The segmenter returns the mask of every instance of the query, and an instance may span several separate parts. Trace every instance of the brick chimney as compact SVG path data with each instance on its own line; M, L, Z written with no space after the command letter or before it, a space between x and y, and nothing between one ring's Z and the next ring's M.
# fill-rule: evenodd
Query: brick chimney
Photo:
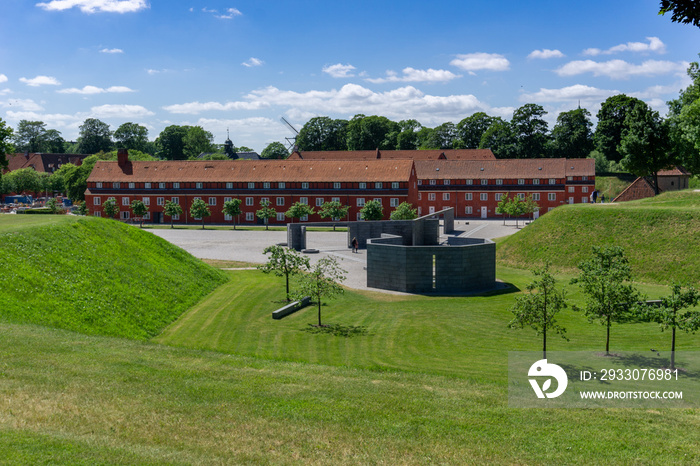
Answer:
M128 163L128 150L126 149L118 149L117 157L118 159L118 164L122 169L125 168Z

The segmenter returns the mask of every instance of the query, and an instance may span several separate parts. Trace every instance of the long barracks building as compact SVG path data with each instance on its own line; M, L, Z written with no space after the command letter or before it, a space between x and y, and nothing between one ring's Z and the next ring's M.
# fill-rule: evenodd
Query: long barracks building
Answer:
M270 219L270 224L284 224L290 221L284 214L295 202L310 204L316 211L324 202L337 201L350 207L347 220L360 220L360 210L368 200L379 200L384 208L385 219L401 202L410 202L424 215L447 207L454 207L458 218L496 218L495 208L504 193L524 197L532 194L540 206L540 213L544 213L562 204L587 202L595 182L594 160L590 159L495 159L490 150L446 150L441 151L401 151L295 152L287 160L185 161L129 161L127 151L121 151L117 162L98 161L87 181L86 202L90 215L101 216L104 201L113 197L120 209L119 219L127 220L133 217L130 207L132 200L142 200L150 209L145 220L157 223L170 222L163 214L164 203L171 201L182 205L183 215L173 219L175 223L191 223L200 221L190 217L189 208L195 199L200 198L207 202L212 214L204 223L227 224L234 220L222 212L224 202L233 198L240 198L242 214L237 223L261 223L254 214L260 207L261 200L266 199L277 212L276 218ZM323 221L315 213L301 221Z

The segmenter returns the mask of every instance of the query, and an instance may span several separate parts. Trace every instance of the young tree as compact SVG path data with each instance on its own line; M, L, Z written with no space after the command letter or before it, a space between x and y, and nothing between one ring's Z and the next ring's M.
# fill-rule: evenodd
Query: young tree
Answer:
M700 293L695 288L691 286L684 290L680 284L674 283L672 286L672 292L670 296L662 298L660 308L650 307L647 312L651 319L661 324L662 330L671 328L672 332L671 353L671 369L675 369L676 328L677 329L693 333L700 328L700 310L690 308L697 306L700 301Z
M365 203L363 208L359 210L363 219L367 221L382 220L383 216L383 208L380 202L374 200L370 200Z
M290 295L290 289L289 280L290 276L296 275L306 270L310 267L308 258L300 255L299 253L292 249L277 245L266 247L263 252L265 255L270 254L268 262L262 265L257 268L265 273L273 273L279 277L285 276L286 286L286 300L291 302Z
M324 203L318 213L321 218L329 218L333 220L337 220L347 216L349 210L349 206L343 205L338 201L331 201ZM335 223L333 226L335 232Z
M176 216L182 215L183 211L182 207L180 205L169 200L165 203L163 211L164 215L171 216L171 229L174 228L173 221L174 221L173 217Z
M119 207L118 207L114 198L108 198L103 204L103 212L107 218L115 218L119 211Z
M285 212L285 216L293 219L299 219L305 216L314 214L313 208L307 204L305 204L300 202L296 202Z
M391 220L412 220L418 217L417 213L417 209L413 208L412 204L408 202L404 202L400 204L395 210L391 212L390 217Z
M496 209L496 213L503 215L503 224L505 227L506 219L506 215L510 215L510 211L511 199L507 193L501 197L501 199L497 205Z
M277 213L275 209L270 206L270 202L266 199L262 199L260 202L260 209L256 211L256 216L264 221L267 231L269 227L268 223L270 218L274 218Z
M322 327L321 312L322 299L329 299L343 293L344 289L340 286L339 282L345 280L346 271L341 268L336 260L333 256L326 256L312 266L310 272L300 276L300 285L299 296L311 296L318 306L318 326Z
M143 218L148 211L148 207L144 203L142 200L135 199L130 206L135 217L140 217L140 227L143 228Z
M60 208L56 199L55 198L51 198L46 202L46 206L50 211L53 214L57 214Z
M85 216L88 214L87 202L83 201L76 201L77 211L78 215Z
M572 280L571 284L578 284L586 298L586 305L582 308L573 305L574 311L583 311L591 322L596 320L606 327L606 355L609 355L610 331L612 323L621 323L629 321L634 317L633 311L640 298L640 294L631 283L632 275L628 260L625 256L623 248L616 246L592 247L592 257L581 262L578 266L580 270L579 277Z
M148 144L148 129L145 127L136 123L130 122L121 124L114 133L114 138L119 148L122 148L132 150L137 150L142 152L146 151ZM130 153L130 160L136 160L132 158Z
M234 198L224 203L223 210L224 214L231 216L233 220L233 227L235 231L236 225L236 219L241 213L241 208L240 208L242 201L238 198Z
M202 223L202 229L204 229L204 219L210 216L211 212L208 206L204 200L200 199L195 199L192 203L190 210L190 216L195 219L201 219Z
M510 310L516 317L507 325L511 328L522 328L528 326L535 330L537 334L543 336L543 358L546 359L547 343L547 331L560 335L566 340L566 329L556 323L556 314L567 307L565 290L556 290L556 281L549 271L549 263L543 267L533 270L534 281L527 285L528 293L522 296L517 296L515 304Z
M1 178L3 170L8 167L8 162L6 158L6 154L14 152L14 148L10 141L13 134L12 128L6 125L5 121L0 118L0 178Z

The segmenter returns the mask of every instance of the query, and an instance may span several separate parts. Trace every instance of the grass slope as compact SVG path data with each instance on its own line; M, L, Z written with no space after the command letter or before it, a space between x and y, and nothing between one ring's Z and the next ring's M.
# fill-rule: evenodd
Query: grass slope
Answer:
M48 328L2 324L3 343L0 350L0 462L35 464L595 464L697 464L700 460L697 444L700 411L691 409L642 410L638 409L512 409L507 406L507 385L504 379L479 382L458 377L406 372L387 372L250 358L111 338L81 335ZM335 337L324 336L339 345Z
M503 264L516 267L531 268L549 261L560 270L573 271L579 262L590 256L590 246L617 245L624 248L637 279L654 283L669 283L675 280L697 284L700 280L700 192L684 191L663 194L657 197L627 203L590 205L584 204L561 206L534 222L518 233L498 241L497 260Z
M226 280L225 275L158 237L135 227L104 219L67 216L27 216L3 215L0 222L0 318L6 321L47 325L88 333L146 339L155 335L164 327L216 287Z

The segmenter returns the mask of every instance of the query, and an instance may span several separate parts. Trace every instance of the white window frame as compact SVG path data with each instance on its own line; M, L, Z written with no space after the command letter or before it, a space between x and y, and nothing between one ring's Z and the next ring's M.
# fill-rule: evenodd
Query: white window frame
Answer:
M128 184L128 188L130 189L134 189L135 187L135 183L133 182L129 182Z
M473 180L471 179L467 179L466 181L465 179L465 184L468 185L473 185Z
M465 200L468 201L472 201L473 199L473 193L465 193Z
M465 214L467 215L471 215L473 213L473 209L472 206L466 206L465 209Z
M253 221L255 220L255 216L253 212L246 212L246 221L249 222Z
M99 211L95 211L93 215L95 217L101 217L101 212Z
M147 206L150 206L150 197L143 197L142 200L143 204Z
M495 193L495 201L501 201L502 199L502 195L504 194L500 193Z
M203 183L201 182L196 182L196 189L202 189L203 187Z
M548 193L548 201L556 201L556 193Z
M523 179L518 179L518 185L523 185L525 184L525 180Z
M166 187L166 183L162 182L160 182L159 185L159 189L165 189Z
M334 182L333 184L333 188L336 189L341 189L341 183L339 182Z
M263 184L263 188L266 189L270 189L270 182L264 182Z
M144 189L151 189L151 183L149 182L145 182L144 185Z
M253 206L254 204L254 198L252 197L246 197L245 204L247 206Z
M442 198L442 200L446 201L450 200L450 193L443 193Z
M375 182L375 189L382 189L383 187L383 183L381 182Z
M480 193L480 201L488 201L488 193Z
M209 197L208 201L208 205L211 206L215 206L216 204L216 197Z
M324 202L324 198L318 198L318 196L315 200L316 205L317 207L321 207L322 206Z
M102 182L96 182L96 188L102 188Z
M285 213L283 212L278 212L276 215L276 219L278 222L282 222L285 221Z
M428 193L428 200L431 201L435 201L436 197L435 193Z
M157 197L157 205L159 206L163 206L165 202L164 199L164 197Z
M94 197L93 199L93 203L95 206L100 205L101 205L101 198L99 197Z
M122 206L130 206L129 197L122 197Z
M226 189L233 189L233 183L231 182L227 182L226 185Z
M540 193L533 193L532 196L533 201L540 201Z
M121 220L129 220L130 218L130 211L120 211L120 216Z
M278 189L285 189L286 185L286 183L284 182L278 182Z
M365 203L365 198L358 198L357 197L356 202L357 207L364 207Z
M503 179L497 179L496 181L496 185L503 185Z
M113 189L120 189L120 182L113 182Z
M397 198L390 198L390 207L398 207L399 203L399 199Z
M400 183L398 182L392 182L392 189L399 189L400 185Z
M556 179L549 179L549 184L552 185L556 184Z
M307 182L302 182L302 189L309 189L309 183Z
M532 183L534 184L532 185L539 185L540 183L540 179L536 178L537 179L533 179Z
M179 197L171 197L171 201L174 205L175 204L179 205Z
M488 185L488 179L481 179L481 185Z
M277 197L276 200L276 205L279 206L284 206L285 204L285 198L283 197Z
M300 197L299 202L301 204L308 205L308 197Z
M255 189L255 183L253 182L249 182L247 183L248 189Z
M588 187L586 186L582 186L582 193L587 193L588 191Z
M366 183L364 182L360 182L359 185L359 189L366 189Z
M434 179L430 179L429 182L430 185L436 185L436 180Z
M180 189L180 183L178 182L174 182L173 185L173 189Z

